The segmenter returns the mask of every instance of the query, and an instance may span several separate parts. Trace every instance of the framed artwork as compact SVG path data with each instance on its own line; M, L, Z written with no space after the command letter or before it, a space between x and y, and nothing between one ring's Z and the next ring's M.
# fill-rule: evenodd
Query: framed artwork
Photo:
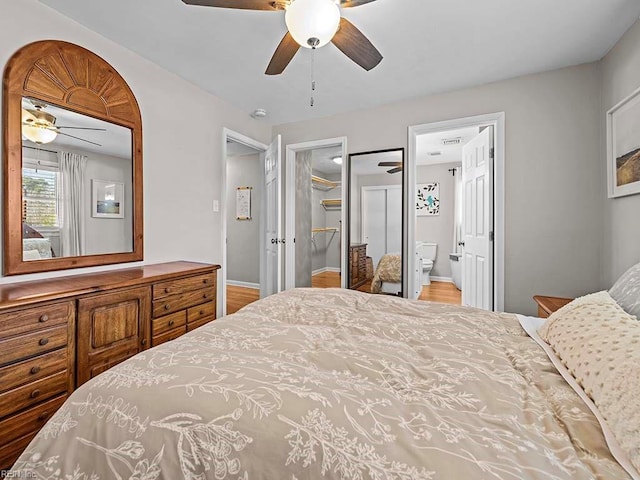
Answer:
M439 197L439 183L433 183L421 184L417 185L416 212L417 216L432 216L439 215L440 202Z
M120 182L107 181L92 179L92 217L99 218L124 218L124 184Z
M251 193L252 187L238 187L236 193L236 220L251 220Z
M640 88L607 112L607 131L608 197L613 198L640 193Z

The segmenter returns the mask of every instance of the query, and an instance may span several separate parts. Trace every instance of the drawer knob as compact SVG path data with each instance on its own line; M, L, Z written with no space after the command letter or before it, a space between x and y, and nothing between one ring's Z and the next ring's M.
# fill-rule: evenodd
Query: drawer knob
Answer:
M141 345L146 345L147 341L146 339L142 339L141 341Z
M165 304L164 308L165 310L169 310L170 309L170 305L169 304Z
M199 313L199 315L203 316L205 312L202 310L200 310Z
M169 326L175 325L173 324L175 323L174 320L170 320L168 323Z
M39 322L43 323L48 321L49 318L47 314L44 314L39 317Z
M35 366L31 368L30 373L34 375L37 374L41 371L41 367L37 366Z
M49 412L47 411L45 411L38 416L37 420L40 422L45 421L49 416Z
M208 279L204 279L203 282L204 284L208 284L209 282L209 280Z
M164 289L164 293L170 293L170 287L169 289L168 287Z
M31 398L33 399L37 398L40 394L40 390L39 389L35 389L37 390L32 391L30 395Z
M207 299L208 298L208 294L204 293L206 294L203 294L203 299Z
M39 340L39 345L44 346L48 344L49 343L49 339L47 338L43 338Z

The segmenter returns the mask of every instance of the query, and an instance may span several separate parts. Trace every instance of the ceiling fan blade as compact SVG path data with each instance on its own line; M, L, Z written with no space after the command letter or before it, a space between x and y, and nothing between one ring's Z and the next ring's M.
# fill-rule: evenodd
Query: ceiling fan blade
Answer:
M348 57L363 68L368 71L378 65L383 58L380 53L366 37L351 22L341 17L339 30L331 41Z
M387 173L392 174L397 173L402 171L404 169L401 167L397 167L392 169L391 169L387 171Z
M276 75L281 74L301 47L293 38L289 32L287 32L276 49L265 72L268 75Z
M271 0L182 0L184 4L203 6L223 8L259 10L278 10L282 9L278 2Z
M397 167L402 166L402 162L390 161L384 161L378 163L378 166L390 166Z
M56 129L61 129L59 128L69 129L88 130L95 131L107 131L106 129L102 128L79 127L65 126L61 126L55 125L51 128Z
M362 5L372 2L376 0L341 0L339 5L343 8L347 8L354 7Z
M95 142L78 137L68 134L62 132L58 132L59 135L61 135L69 137L85 142L101 147L102 145Z

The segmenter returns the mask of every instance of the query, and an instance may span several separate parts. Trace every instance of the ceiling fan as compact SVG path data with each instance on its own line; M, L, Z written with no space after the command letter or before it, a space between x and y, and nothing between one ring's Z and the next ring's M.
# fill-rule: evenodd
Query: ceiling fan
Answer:
M95 142L78 137L61 131L61 129L87 130L98 131L107 131L103 128L76 127L70 126L61 126L55 125L57 118L53 115L44 111L47 105L41 101L29 98L29 102L33 105L33 109L22 109L22 134L29 140L37 144L44 144L49 143L55 140L58 134L69 137L98 146L102 146Z
M394 167L387 171L387 173L392 174L400 172L403 170L403 162L383 161L385 162L380 162L379 161L378 166L385 167Z
M314 49L324 46L330 41L348 57L367 71L378 65L383 57L368 39L350 22L340 16L340 8L350 8L369 3L376 0L182 0L185 4L236 9L285 11L285 20L288 31L278 46L265 72L268 76L281 74L301 47Z

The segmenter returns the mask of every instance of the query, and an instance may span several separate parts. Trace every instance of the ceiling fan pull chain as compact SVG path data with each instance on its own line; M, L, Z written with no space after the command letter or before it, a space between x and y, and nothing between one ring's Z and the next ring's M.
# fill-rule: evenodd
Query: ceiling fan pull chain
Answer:
M314 69L315 47L311 49L311 93L310 106L313 107L314 105L314 99L313 92L315 91L316 83L315 85L314 70Z

